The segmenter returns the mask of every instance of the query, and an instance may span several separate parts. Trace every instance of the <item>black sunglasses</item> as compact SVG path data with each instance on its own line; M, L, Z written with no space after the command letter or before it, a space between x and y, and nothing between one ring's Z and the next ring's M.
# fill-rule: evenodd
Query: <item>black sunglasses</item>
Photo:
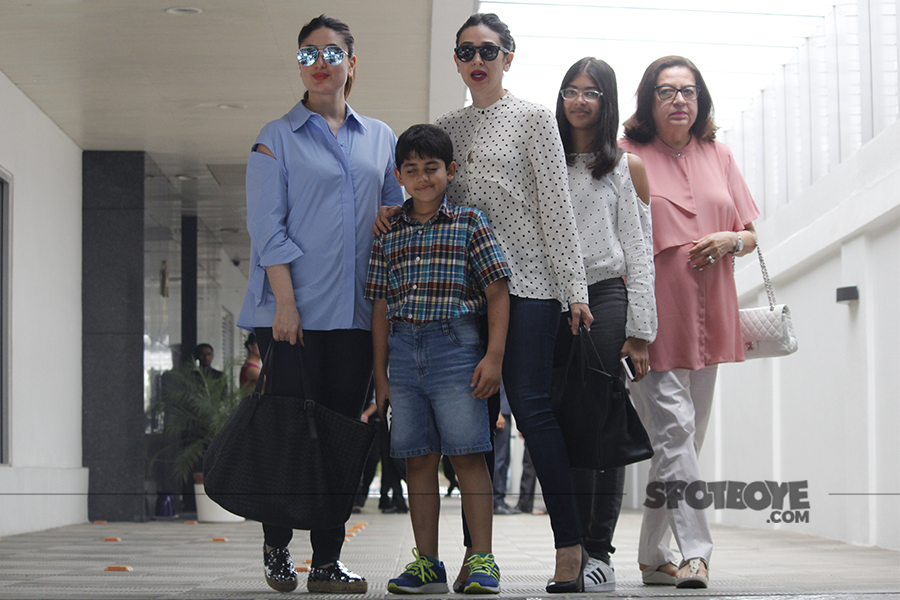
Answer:
M456 47L454 51L458 59L462 62L469 62L474 59L476 52L478 52L482 59L489 62L496 59L501 50L506 54L510 53L509 49L495 45L489 44L484 46L464 45Z

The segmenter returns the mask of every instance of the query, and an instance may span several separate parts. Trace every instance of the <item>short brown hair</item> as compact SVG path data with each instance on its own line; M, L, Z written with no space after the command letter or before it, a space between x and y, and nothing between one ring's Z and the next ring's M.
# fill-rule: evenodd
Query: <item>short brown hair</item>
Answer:
M659 58L647 67L637 89L637 107L635 112L624 124L625 136L636 143L645 144L650 142L657 133L656 126L653 116L653 110L656 100L655 90L659 75L665 69L681 66L690 69L700 90L697 100L698 104L697 118L690 130L693 135L704 142L714 140L717 127L714 121L714 108L710 93L699 70L692 61L684 57L672 55Z

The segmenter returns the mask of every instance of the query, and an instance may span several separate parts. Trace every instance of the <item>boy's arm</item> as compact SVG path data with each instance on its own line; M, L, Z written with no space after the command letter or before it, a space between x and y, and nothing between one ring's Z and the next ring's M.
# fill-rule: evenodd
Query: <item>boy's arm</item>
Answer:
M373 353L373 373L377 408L380 416L383 420L386 403L389 397L389 384L388 375L389 353L388 337L390 330L390 324L386 317L387 307L386 299L380 298L373 300L372 325Z
M473 398L488 398L499 391L509 318L509 299L507 281L505 277L494 281L486 287L484 291L487 301L488 333L488 344L484 358L478 364L473 374L471 385L474 389Z

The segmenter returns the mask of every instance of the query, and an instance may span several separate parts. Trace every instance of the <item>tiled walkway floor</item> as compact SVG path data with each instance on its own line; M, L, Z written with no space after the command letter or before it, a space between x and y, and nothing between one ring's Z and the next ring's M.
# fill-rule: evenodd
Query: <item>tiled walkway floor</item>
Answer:
M257 523L187 524L181 520L168 522L85 524L4 538L0 543L0 599L180 599L285 598L267 587L262 576L260 527ZM636 543L640 522L640 513L625 511L621 517L616 535L617 590L612 593L552 597L668 598L694 596L725 598L879 599L900 598L900 552L870 547L859 547L782 530L776 532L713 526L715 549L711 567L711 587L706 591L642 586L636 561ZM553 552L548 517L535 515L495 516L494 551L502 571L502 598L547 598L543 585L553 572ZM382 515L375 507L377 500L370 499L362 515L353 515L348 525L364 524L345 544L342 561L369 580L368 598L397 597L386 593L386 583L412 559L413 538L408 515ZM454 576L463 554L459 516L460 499L443 499L441 530L441 556ZM298 531L290 549L298 566L311 556L306 534ZM129 566L131 571L105 571L108 566ZM294 594L305 594L305 578L301 572L301 586Z

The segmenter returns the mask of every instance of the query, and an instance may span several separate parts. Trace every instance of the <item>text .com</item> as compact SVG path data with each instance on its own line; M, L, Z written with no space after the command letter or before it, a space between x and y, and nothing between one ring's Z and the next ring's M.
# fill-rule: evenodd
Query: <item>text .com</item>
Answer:
M757 481L752 482L728 481L706 482L701 480L690 482L674 480L672 481L655 481L648 483L646 491L647 495L644 505L650 508L676 508L682 502L695 509L705 509L711 506L717 509L749 509L759 511L770 510L768 523L809 523L808 481L791 482Z

